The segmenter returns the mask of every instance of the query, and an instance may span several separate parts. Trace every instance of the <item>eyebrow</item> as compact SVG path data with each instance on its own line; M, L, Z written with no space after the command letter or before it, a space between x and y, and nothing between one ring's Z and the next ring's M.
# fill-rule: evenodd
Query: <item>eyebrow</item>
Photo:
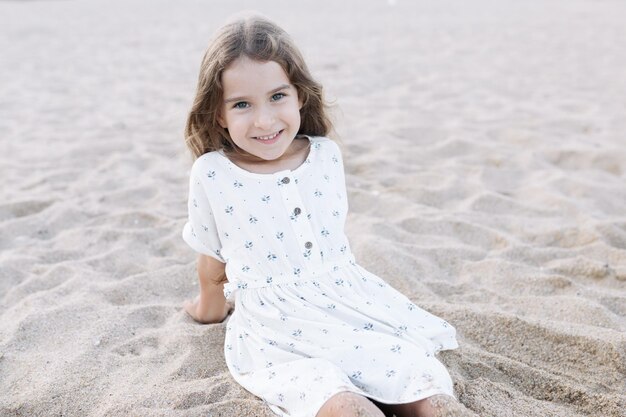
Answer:
M235 97L227 99L224 100L224 104L226 104L232 102L244 101L247 98L244 96L240 97ZM268 92L267 95L272 94L281 90L289 88L292 85L288 84L284 84Z

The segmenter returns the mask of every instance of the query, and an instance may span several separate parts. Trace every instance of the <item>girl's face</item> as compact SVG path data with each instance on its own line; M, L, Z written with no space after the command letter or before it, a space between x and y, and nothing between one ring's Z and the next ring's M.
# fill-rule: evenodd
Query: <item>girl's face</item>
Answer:
M279 64L273 61L256 61L246 57L241 57L234 61L222 74L223 100L218 121L223 128L227 128L234 143L247 152L267 161L278 160L289 148L300 127L300 115L299 111L302 106L298 98L297 90L290 82L287 75Z

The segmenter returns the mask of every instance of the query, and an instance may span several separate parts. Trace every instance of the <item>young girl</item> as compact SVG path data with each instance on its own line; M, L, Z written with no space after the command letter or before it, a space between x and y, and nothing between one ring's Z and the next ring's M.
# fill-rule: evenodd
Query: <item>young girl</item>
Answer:
M448 372L435 356L439 350L456 348L455 329L445 321L421 309L381 279L356 264L343 228L348 210L342 155L336 143L326 137L331 127L326 111L321 86L312 78L301 55L286 32L264 18L250 17L231 22L218 31L203 59L196 98L186 125L186 141L196 159L190 174L189 215L182 238L200 254L198 265L201 295L185 304L185 309L198 323L221 323L235 306L227 323L224 350L226 363L235 380L250 392L262 398L276 415L293 417L360 416L429 416L437 414L434 399L453 400L453 386ZM448 411L461 405L448 400Z

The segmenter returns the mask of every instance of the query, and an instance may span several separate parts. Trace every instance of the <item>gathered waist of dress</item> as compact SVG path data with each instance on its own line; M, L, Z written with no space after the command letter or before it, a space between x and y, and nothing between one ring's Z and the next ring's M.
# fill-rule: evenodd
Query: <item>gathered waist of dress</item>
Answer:
M309 281L334 271L351 266L356 266L355 258L352 254L320 264L315 264L306 268L294 268L292 275L274 277L262 276L245 271L241 271L237 266L230 264L226 264L226 274L228 281L224 286L224 294L227 299L236 291L241 290L247 290L263 288L278 285Z

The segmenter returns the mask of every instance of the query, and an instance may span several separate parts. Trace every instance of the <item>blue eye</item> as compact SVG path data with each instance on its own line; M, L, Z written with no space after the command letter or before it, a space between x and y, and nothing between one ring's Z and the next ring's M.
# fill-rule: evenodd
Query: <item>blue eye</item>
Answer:
M271 96L273 101L277 101L286 96L284 93L277 93Z
M249 103L241 101L243 102L238 102L233 105L233 108L243 109L249 106L248 105L248 104Z

